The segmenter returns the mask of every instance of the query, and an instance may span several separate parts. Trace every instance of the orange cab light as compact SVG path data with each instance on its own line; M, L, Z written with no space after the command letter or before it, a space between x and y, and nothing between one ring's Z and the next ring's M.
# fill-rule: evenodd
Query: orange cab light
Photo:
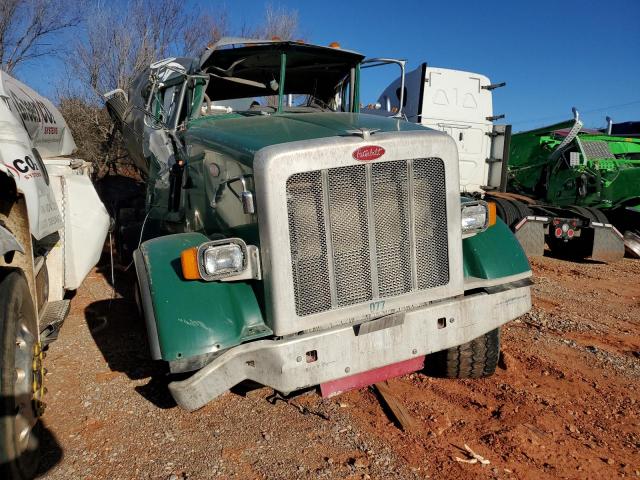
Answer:
M280 41L282 40L281 37L277 36L272 36L271 39L273 41Z
M339 48L337 49L341 48L340 44L337 42L331 42L329 45L330 48Z
M495 225L497 220L496 207L496 206L495 202L490 201L486 203L488 208L489 218L488 227Z
M295 41L295 42L301 44L305 44L305 41L302 39L298 39L296 40Z
M189 280L195 280L201 278L198 267L197 255L198 249L197 247L192 247L181 252L181 257L180 255L182 272L184 279Z

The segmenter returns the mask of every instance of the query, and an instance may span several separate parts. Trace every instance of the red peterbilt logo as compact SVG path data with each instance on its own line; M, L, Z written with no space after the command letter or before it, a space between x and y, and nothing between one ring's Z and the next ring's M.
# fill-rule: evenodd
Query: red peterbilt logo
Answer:
M369 161L377 159L384 155L385 151L383 147L373 145L369 145L358 148L354 151L352 155L355 160L362 161Z

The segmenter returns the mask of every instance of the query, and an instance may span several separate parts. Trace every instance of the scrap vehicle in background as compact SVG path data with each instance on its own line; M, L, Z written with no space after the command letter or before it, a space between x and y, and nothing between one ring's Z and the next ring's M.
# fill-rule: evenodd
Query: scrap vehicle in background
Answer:
M178 405L195 410L242 381L250 379L285 394L318 385L325 396L425 367L439 375L458 378L481 377L494 372L499 354L500 326L530 310L530 266L517 240L486 202L460 196L458 150L449 136L402 120L400 111L386 117L360 113L360 77L363 70L379 65L398 65L404 73L404 62L386 59L367 60L356 52L295 42L223 39L198 58L172 58L156 63L137 78L129 92L109 91L107 104L127 143L130 155L147 177L145 217L116 227L127 231L136 225L141 242L133 253L138 281L138 294L147 329L152 358L167 361L171 372L196 372L190 377L170 383L169 388Z
M640 138L620 136L611 133L612 124L607 132L584 129L576 111L575 120L512 135L511 147L509 191L535 198L557 217L565 218L554 219L550 247L566 254L572 254L571 250L587 252L589 242L596 242L601 230L595 229L593 241L584 226L613 224L617 238L623 238L628 255L640 258ZM577 246L567 240L573 238L579 240Z
M110 220L90 180L90 163L72 157L76 147L70 131L60 113L51 102L0 70L0 342L0 391L3 413L0 419L0 477L14 479L31 478L38 464L38 419L44 411L44 351L49 343L56 339L61 325L68 312L70 301L64 293L76 289L100 257Z
M492 91L506 84L492 84L486 76L474 73L433 67L423 64L407 74L404 83L404 112L408 120L446 132L454 139L459 150L461 190L478 198L490 199L496 203L498 214L514 232L528 255L543 255L546 243L554 253L603 261L614 261L623 257L625 244L629 253L637 256L640 252L638 210L640 203L640 163L638 159L640 140L583 130L577 115L574 121L511 135L511 126L495 124L505 115L493 115ZM401 78L397 78L385 89L373 109L375 113L398 110Z

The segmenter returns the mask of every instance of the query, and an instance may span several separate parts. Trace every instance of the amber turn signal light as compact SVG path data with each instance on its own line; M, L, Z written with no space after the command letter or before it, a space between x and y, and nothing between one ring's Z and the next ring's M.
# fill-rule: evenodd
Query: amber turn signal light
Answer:
M181 252L181 257L180 255L182 272L184 279L189 280L195 280L201 278L198 267L198 262L197 257L198 247L192 247Z
M496 206L495 202L489 201L488 203L487 201L488 215L488 227L495 225L497 220Z

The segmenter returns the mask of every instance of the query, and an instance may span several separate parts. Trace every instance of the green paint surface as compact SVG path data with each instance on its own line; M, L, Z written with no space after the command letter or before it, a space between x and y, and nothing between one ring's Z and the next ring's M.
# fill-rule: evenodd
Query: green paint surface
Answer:
M520 244L510 230L499 218L496 224L481 233L463 240L463 269L465 277L474 277L484 279L494 279L523 273L530 270L529 262Z
M231 155L246 164L251 164L255 153L262 148L276 144L338 136L349 135L347 131L361 128L376 129L382 132L420 130L425 130L423 126L397 119L368 114L323 112L324 113L291 113L267 115L253 115L247 116L236 114L203 117L190 122L186 134L187 144L195 144ZM375 135L371 141L375 143Z
M221 282L187 281L182 278L180 260L180 253L184 250L208 241L207 237L198 233L185 233L155 238L143 243L140 247L147 269L162 359L170 361L225 349L252 339L264 337L273 333L264 323L261 311L252 288L247 282Z
M553 160L549 157L565 138L553 132L557 130L570 127L574 123L570 121L527 132L519 133L512 136L510 149L508 190L538 198L547 203L560 206L574 205L599 208L605 211L640 204L640 139L623 137L589 132L578 133L579 142L598 142L610 154L601 158L584 158L576 138L570 143L564 158ZM580 164L573 166L568 165L569 152L579 153Z

